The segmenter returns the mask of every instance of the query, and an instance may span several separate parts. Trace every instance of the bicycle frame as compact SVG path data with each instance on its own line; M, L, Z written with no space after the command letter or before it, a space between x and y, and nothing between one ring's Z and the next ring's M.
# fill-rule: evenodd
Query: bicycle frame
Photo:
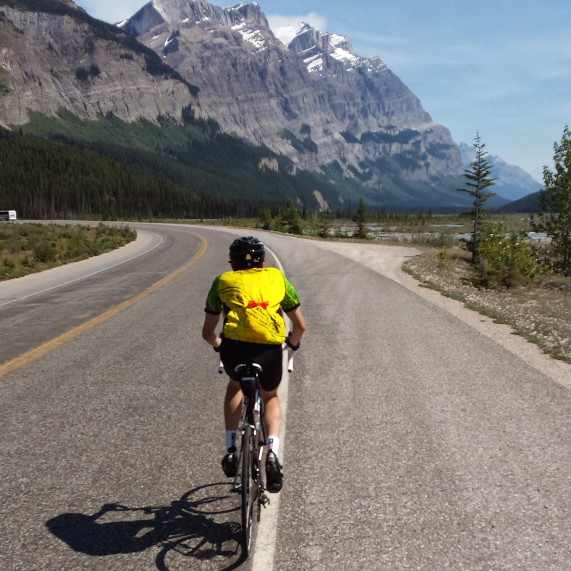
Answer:
M266 444L264 431L262 422L263 410L263 402L260 396L258 375L256 370L255 375L247 374L241 378L240 383L243 393L243 400L241 417L238 428L238 433L243 437L247 426L251 426L258 448L256 458L257 468L256 477L256 481L260 483L261 490L266 491L261 484L260 467L263 454L263 448ZM234 487L239 489L240 485L239 479L242 474L238 474L235 478ZM236 369L237 373L250 366L246 365L239 365ZM240 466L240 462L243 451L241 446L237 464ZM259 367L256 363L252 365Z
M238 459L238 465L241 469L237 474L234 481L234 491L242 494L242 527L244 556L248 556L251 549L254 523L253 510L257 507L256 521L260 522L261 508L269 504L269 498L265 495L266 490L264 486L262 464L265 444L265 438L262 420L263 412L263 402L260 395L258 373L262 370L260 365L253 363L249 365L239 365L235 370L240 376L240 383L243 393L243 402L241 419L238 427L241 443Z

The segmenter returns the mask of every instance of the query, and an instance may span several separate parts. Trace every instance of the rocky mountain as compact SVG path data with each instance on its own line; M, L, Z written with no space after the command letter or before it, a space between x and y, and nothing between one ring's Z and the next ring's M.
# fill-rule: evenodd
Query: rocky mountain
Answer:
M198 88L165 63L158 54L119 28L91 17L70 0L0 0L0 138L43 138L55 141L52 146L36 147L27 139L22 164L34 164L38 153L59 153L65 157L77 157L72 148L88 153L93 152L144 175L146 188L155 189L159 196L141 191L140 210L166 215L173 204L179 204L179 214L189 216L196 201L211 205L202 209L204 215L242 216L262 207L284 202L289 196L312 210L322 207L334 210L343 206L339 190L323 176L304 171L294 175L295 167L289 158L275 154L265 146L256 146L220 131L218 124L204 116L197 98ZM18 189L7 189L20 208L32 213L37 196L44 191L63 192L62 181L78 180L75 174L62 171L72 166L63 159L55 171L35 172L42 184L22 175ZM107 202L117 204L132 190L121 187L131 174L119 183L101 176ZM54 196L50 216L64 216L66 211L57 212L58 197ZM165 192L172 192L173 200L164 201ZM82 186L89 189L92 181L86 180ZM117 167L109 168L109 172L122 172ZM95 212L102 207L91 204Z
M493 189L498 195L511 201L516 201L532 193L536 193L543 185L518 166L509 164L498 156L488 155L487 158L492 168L491 176L497 179ZM463 142L459 146L464 168L468 168L472 162L476 157L476 148Z
M119 26L157 53L186 79L200 88L198 97L202 111L217 121L223 130L290 157L299 167L315 170L332 163L338 164L345 176L360 178L370 189L381 188L379 177L366 162L389 159L404 180L430 182L434 177L457 176L463 173L460 154L447 129L433 122L414 95L387 67L379 58L361 58L354 53L350 41L335 34L322 33L303 23L296 29L271 30L267 20L257 3L244 3L228 8L213 6L205 0L153 0Z
M29 110L53 117L62 108L83 119L95 120L98 115L111 113L129 122L142 117L155 121L158 115L169 115L180 118L183 108L196 104L195 91L177 73L165 66L157 55L120 30L90 17L70 0L0 0L0 126L21 125L30 122Z
M456 191L462 171L460 154L447 129L434 123L415 96L379 59L356 56L348 38L319 31L305 24L273 31L257 3L221 8L202 0L152 0L126 21L113 26L92 18L70 0L0 0L0 125L23 134L51 138L66 144L82 146L185 188L192 186L193 192L277 202L291 196L309 209L341 209L363 196L371 206L416 208L467 205L465 197Z

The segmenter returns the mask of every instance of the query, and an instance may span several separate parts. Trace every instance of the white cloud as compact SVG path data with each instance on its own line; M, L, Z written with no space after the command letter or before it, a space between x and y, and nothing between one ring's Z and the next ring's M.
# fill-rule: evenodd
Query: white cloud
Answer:
M267 17L272 30L283 27L296 24L300 22L306 23L318 30L323 32L327 31L327 19L314 12L312 12L305 15L293 15L289 16L279 15L268 15Z

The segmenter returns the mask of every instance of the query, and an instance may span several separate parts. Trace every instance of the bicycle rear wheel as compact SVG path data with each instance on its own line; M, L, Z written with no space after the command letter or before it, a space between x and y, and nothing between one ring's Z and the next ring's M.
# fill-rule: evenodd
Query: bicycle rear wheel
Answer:
M254 446L254 438L251 426L247 425L244 430L242 446L242 472L241 476L242 482L242 525L243 553L246 558L251 553L253 536L254 518L254 514L257 492L257 488L253 478Z

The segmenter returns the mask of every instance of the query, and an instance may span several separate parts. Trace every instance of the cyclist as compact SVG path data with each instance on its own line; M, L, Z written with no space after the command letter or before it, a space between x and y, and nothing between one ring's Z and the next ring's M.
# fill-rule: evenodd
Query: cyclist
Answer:
M233 270L216 277L207 298L205 319L202 333L204 340L220 352L225 371L230 377L225 397L224 408L227 453L222 460L223 472L229 477L234 477L237 471L236 434L241 415L242 393L238 380L233 379L235 367L241 363L257 362L264 370L260 375L260 391L265 407L263 420L268 438L268 452L266 462L267 486L269 492L276 493L282 489L283 472L278 457L282 413L277 391L282 375L282 342L286 342L293 350L297 350L306 327L305 321L301 313L298 294L279 269L264 266L265 252L264 244L254 236L244 236L235 240L230 247L230 263ZM292 321L293 329L291 336L286 338L284 322L279 312L281 308ZM224 316L224 325L221 338L215 332L221 312Z

